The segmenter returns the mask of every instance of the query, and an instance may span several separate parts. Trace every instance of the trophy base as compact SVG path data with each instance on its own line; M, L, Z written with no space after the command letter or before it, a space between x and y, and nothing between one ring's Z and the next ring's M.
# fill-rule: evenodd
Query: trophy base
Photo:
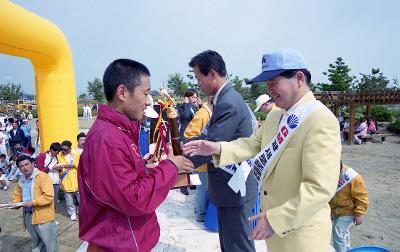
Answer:
M179 174L178 175L176 181L173 188L171 189L176 189L178 188L191 186L190 179L190 174L188 173L181 173Z

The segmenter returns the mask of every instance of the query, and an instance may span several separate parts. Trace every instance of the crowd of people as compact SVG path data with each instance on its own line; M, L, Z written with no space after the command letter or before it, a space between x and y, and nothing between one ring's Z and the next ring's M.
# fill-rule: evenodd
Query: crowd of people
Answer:
M108 103L99 106L97 118L87 136L81 132L77 137L78 147L74 149L70 140L52 143L47 152L34 156L35 151L26 139L23 125L11 121L7 152L0 155L0 165L20 178L12 197L14 203L22 202L24 222L32 238L33 248L42 251L57 251L55 211L61 190L66 201L66 210L72 222L79 218L79 238L88 242L88 251L150 251L158 243L160 230L155 211L166 198L180 173L198 173L201 183L196 188L194 209L197 221L204 222L208 200L217 207L218 231L221 251L238 252L255 251L254 240L265 240L269 251L329 251L331 243L338 252L345 251L350 247L349 229L352 223L361 224L368 206L368 195L361 175L341 162L341 143L346 121L343 116L339 123L331 111L316 99L310 90L311 75L302 55L295 50L282 49L269 52L262 57L262 73L250 80L248 84L266 83L268 93L256 99L256 109L252 111L227 78L225 62L219 53L208 50L194 56L189 63L208 102L202 102L196 90L188 89L179 108L180 134L184 155L176 155L165 150L165 159L153 164L145 163L139 145L140 123L144 121L146 110L152 103L150 97L150 71L141 63L127 59L114 60L106 69L103 77L104 91ZM255 119L253 111L267 113L264 121ZM258 198L262 204L259 213L252 212ZM362 120L357 128L368 131L367 121ZM11 154L12 167L7 164L7 154ZM0 179L0 185L7 188L7 181ZM182 189L181 193L188 194L187 189ZM253 220L257 220L257 226L252 226Z
M355 125L354 128L354 144L358 145L362 143L363 138L364 138L368 135L372 135L377 134L378 128L377 123L374 119L362 117L357 120ZM348 139L350 130L350 120L348 116L347 117L343 111L339 115L338 119L340 127L341 137L342 144L345 140L347 140Z
M79 205L79 196L77 174L77 170L81 153L82 153L86 135L82 132L77 137L78 146L73 149L71 141L66 140L61 143L56 142L52 143L47 151L40 153L40 141L38 124L36 119L36 129L38 132L38 136L33 142L35 147L32 146L32 128L28 121L33 122L32 119L16 117L11 118L4 118L4 124L1 124L0 145L0 188L4 191L8 189L11 183L16 182L16 187L13 193L12 203L23 203L15 207L16 210L22 207L24 227L31 234L33 251L57 251L57 241L56 226L58 223L55 219L55 209L60 202L60 192L62 192L71 221L75 221L77 218L78 211L74 203L74 196Z
M83 120L91 120L93 119L92 112L92 111L96 111L97 112L98 105L96 104L84 104L82 108L83 110Z
M2 114L0 117L0 169L2 170L3 184L8 184L3 186L3 190L7 190L9 182L19 178L21 174L15 163L19 155L24 154L35 157L36 152L39 139L38 138L34 139L34 144L32 144L32 127L29 123L30 113L25 118L25 114L12 117Z

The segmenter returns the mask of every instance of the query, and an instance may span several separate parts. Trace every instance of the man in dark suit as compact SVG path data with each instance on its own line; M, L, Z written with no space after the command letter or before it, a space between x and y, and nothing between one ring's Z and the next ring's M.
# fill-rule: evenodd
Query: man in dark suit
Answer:
M15 145L18 143L22 146L25 140L25 136L23 131L19 126L18 128L18 124L15 120L12 124L12 128L9 133L10 135L9 143L13 154L15 151Z
M214 96L214 110L210 120L207 135L202 138L212 141L231 141L241 137L249 137L252 133L252 125L250 113L247 105L240 94L232 87L231 83L226 81L226 70L225 63L221 56L215 51L208 50L199 54L191 59L189 66L194 69L195 76L200 87L207 96ZM248 238L252 230L252 225L247 218L252 215L252 210L255 206L257 193L257 187L255 179L251 172L246 181L246 196L241 197L240 192L236 193L227 185L232 175L222 169L214 167L210 157L195 156L191 158L193 163L197 166L208 162L208 187L209 197L212 203L216 205L217 209L220 242L221 250L229 252L238 252L255 251L254 242Z

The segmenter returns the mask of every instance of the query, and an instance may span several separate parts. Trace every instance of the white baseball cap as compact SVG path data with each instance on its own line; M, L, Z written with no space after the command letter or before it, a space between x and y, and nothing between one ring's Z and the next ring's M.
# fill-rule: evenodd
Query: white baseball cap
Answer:
M153 96L149 95L150 103L149 107L148 105L147 107L144 111L145 116L151 118L158 118L159 115L158 114L154 109L153 106L154 106L154 102L152 97Z
M264 95L260 95L256 100L256 106L257 106L255 110L253 111L255 112L259 111L259 110L263 104L267 102L272 100L272 98L266 94L262 94Z

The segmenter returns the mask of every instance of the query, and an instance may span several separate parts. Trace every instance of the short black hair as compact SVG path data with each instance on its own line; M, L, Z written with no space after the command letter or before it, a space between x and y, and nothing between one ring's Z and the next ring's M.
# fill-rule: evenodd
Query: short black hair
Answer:
M117 59L110 64L105 71L103 76L103 80L104 92L107 101L112 101L118 86L122 85L126 86L129 91L134 92L135 87L141 84L140 81L141 76L150 76L150 72L146 66L136 61L128 59Z
M59 151L61 151L61 144L57 142L55 142L50 145L50 150L52 150L56 152Z
M16 161L17 166L19 167L19 163L25 160L29 160L30 164L31 162L32 164L33 160L30 156L22 154L23 155L19 155Z
M187 89L184 94L184 97L190 97L194 95L194 94L198 95L198 92L194 89Z
M6 158L6 156L3 152L1 155L0 153L0 158Z
M221 55L218 53L214 51L210 50L206 50L192 58L188 65L192 68L193 68L197 65L200 71L203 75L208 75L208 73L212 70L213 70L218 73L221 77L226 77L227 72L226 69L225 63Z
M86 134L83 132L82 132L78 134L77 136L77 140L78 142L79 138L84 137L86 137Z
M27 149L29 152L30 153L32 154L35 153L35 148L31 146L28 146Z
M69 148L73 147L72 146L72 145L71 141L67 140L66 140L62 142L61 145L62 146L67 146Z
M289 69L291 70L287 70L280 74L279 76L281 76L288 79L292 78L298 71L302 72L305 76L306 78L306 83L309 84L311 83L311 73L306 69Z

